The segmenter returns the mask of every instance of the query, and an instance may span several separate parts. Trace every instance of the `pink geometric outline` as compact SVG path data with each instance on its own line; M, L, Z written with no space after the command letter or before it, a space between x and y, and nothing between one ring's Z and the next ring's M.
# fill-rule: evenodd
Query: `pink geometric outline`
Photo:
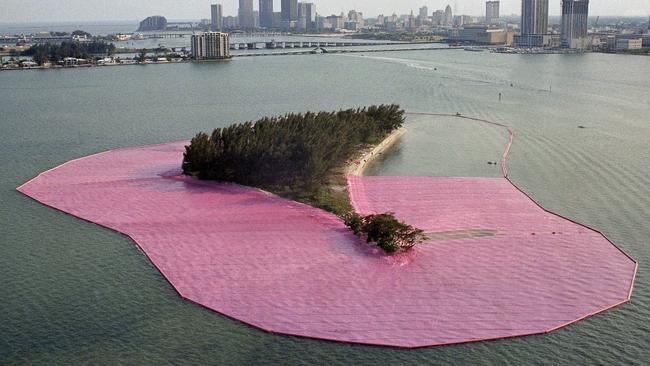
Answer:
M364 344L413 348L505 338L549 332L629 301L632 292L638 264L600 232L546 210L509 179L506 163L514 135L509 127L489 121L466 118L503 127L509 130L509 142L501 160L504 177L512 186L545 212L598 234L634 264L629 287L625 287L626 298L559 325L516 333L497 330L479 337L473 336L471 330L463 339L436 334L441 328L428 328L423 330L379 329L368 334L358 333L354 322L368 315L372 324L384 324L382 319L364 311L369 304L382 301L387 293L372 293L372 280L378 278L390 281L396 268L408 268L433 258L427 244L411 253L387 257L370 250L347 232L340 221L332 215L305 205L285 200L252 188L195 181L168 173L170 163L178 165L182 142L113 150L70 161L41 174L17 188L23 193L44 204L90 222L124 233L137 243L144 253L161 272L181 297L257 328L271 332L321 339ZM255 219L258 206L271 207L274 215L283 216L293 224L286 228L276 222L266 226L286 239L271 238L265 244L280 253L290 253L287 258L280 257L268 268L263 267L265 251L246 242L206 236L223 233L206 225L205 237L192 240L176 237L173 229L169 235L160 235L155 231L168 229L165 221L157 222L159 217L180 218L166 212L152 211L156 206L145 207L149 199L165 199L175 194L171 202L188 198L195 210L208 209L226 232L238 229L236 217L243 214ZM250 257L239 258L258 267L250 271L218 272L224 266L210 262L209 278L200 263L207 258L217 261L229 257L212 252L207 255L194 255L199 251L226 248L239 245L226 255L232 256L250 252ZM118 171L110 182L93 179L107 173L104 164L122 156L141 160L127 171ZM312 300L330 304L330 310L347 301L365 303L348 316L324 311L308 313L313 309ZM254 287L256 281L249 282L236 276L252 274L259 276L268 275L283 282L273 286ZM350 177L348 182L354 203L358 207L353 192L374 178ZM89 207L94 203L82 200L85 193L92 195L103 191L103 199L108 206ZM407 311L397 324L417 328L423 319L410 316ZM470 239L438 243L442 247L449 244L477 245L484 239ZM130 194L127 198L142 199L141 206L121 205L124 191ZM234 198L228 214L220 216L215 206ZM100 163L96 171L86 170L90 175L84 178L73 173L83 168L92 168L94 162ZM401 296L420 292L388 293L397 305ZM150 221L138 219L138 215L146 215L156 212ZM274 267L286 265L287 259L296 261L296 267ZM257 306L254 299L269 298L268 303ZM346 292L349 286L358 286L360 292ZM316 321L313 326L305 327L301 321ZM285 316L293 311L293 315L277 321L278 314ZM221 297L205 298L213 293L222 293ZM299 236L303 230L310 230L309 236ZM499 184L494 180L485 180L486 184ZM204 291L193 283L208 286ZM374 277L359 278L370 272ZM320 278L334 271L331 278ZM315 283L314 292L307 285ZM230 292L219 292L229 286ZM304 286L291 289L294 284ZM340 291L342 300L335 296ZM247 311L237 312L247 306ZM332 332L333 325L339 332Z

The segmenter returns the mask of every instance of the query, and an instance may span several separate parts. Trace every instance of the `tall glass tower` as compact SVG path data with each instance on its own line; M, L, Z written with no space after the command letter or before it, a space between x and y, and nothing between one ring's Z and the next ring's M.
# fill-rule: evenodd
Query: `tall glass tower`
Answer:
M262 27L269 28L273 27L273 4L273 0L259 0L259 8L260 26Z
M239 20L239 24L241 28L246 28L250 29L255 27L255 23L253 7L253 0L239 0L239 14L238 12Z
M282 21L291 21L298 20L298 0L281 0L281 17Z
M549 5L548 0L522 0L521 35L531 35L548 34L548 19Z
M588 12L589 0L562 0L561 42L563 48L586 48L588 45L587 33L588 27Z

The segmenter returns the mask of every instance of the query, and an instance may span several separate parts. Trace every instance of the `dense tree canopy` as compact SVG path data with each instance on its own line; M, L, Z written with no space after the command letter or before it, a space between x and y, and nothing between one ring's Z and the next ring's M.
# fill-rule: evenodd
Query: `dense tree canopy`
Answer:
M388 252L403 251L426 239L422 231L397 220L392 213L364 216L354 213L346 192L333 192L326 184L335 169L350 161L365 146L379 142L394 130L400 128L404 121L404 111L396 105L379 105L365 108L328 112L293 114L272 118L264 118L254 123L248 122L213 131L211 135L200 133L193 138L184 155L183 173L205 179L232 182L259 187L326 209L344 218L347 225L358 235Z
M60 44L44 44L34 45L22 53L23 56L32 56L35 62L41 65L45 62L57 63L67 57L82 58L87 58L95 54L109 55L115 53L115 45L101 41L93 41L91 42L63 42Z
M280 117L262 119L254 123L248 122L214 130L211 135L199 133L186 148L183 164L184 174L197 176L202 179L225 181L261 187L285 186L301 189L309 189L321 185L335 168L342 165L358 151L360 147L377 142L395 129L401 127L404 120L404 111L396 105L383 105L357 109L352 109L335 112L326 112L298 114L290 114Z

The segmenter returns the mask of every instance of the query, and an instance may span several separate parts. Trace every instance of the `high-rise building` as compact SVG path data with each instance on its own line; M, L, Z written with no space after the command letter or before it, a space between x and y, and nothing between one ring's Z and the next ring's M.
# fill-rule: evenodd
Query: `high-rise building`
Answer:
M450 5L447 5L445 9L445 15L444 24L447 25L452 25L453 23L453 14L452 9Z
M298 20L298 0L281 0L281 14L283 22L288 22Z
M426 19L428 16L429 11L427 6L422 6L419 10L419 18L422 20Z
M548 0L522 0L521 31L521 36L547 34L548 32L548 17L549 5Z
M191 36L191 48L192 58L196 60L221 59L230 58L230 48L229 35L228 33L214 32L208 32L206 33L196 34Z
M240 28L249 29L255 27L255 21L254 17L253 4L254 0L239 0L239 10L238 15Z
M313 28L314 23L316 19L316 8L314 3L300 2L298 5L298 23L300 28L304 28L304 30L311 29Z
M562 0L561 40L562 47L567 48L577 48L579 49L586 48L588 44L587 34L588 26L588 12L589 0Z
M431 17L433 25L443 25L445 20L445 15L443 10L437 10L433 12Z
M413 10L411 10L410 15L409 14L405 22L405 26L407 29L408 30L412 32L416 30L417 27L416 26L415 16L414 15Z
M316 8L316 4L314 3L306 3L306 13L307 21L310 23L315 23L317 15Z
M259 0L259 22L261 27L269 28L273 27L273 0Z
M499 19L500 15L500 1L487 1L486 4L486 11L485 15L487 24L490 24Z
M223 30L223 18L222 5L220 4L212 4L211 7L211 30L214 31L219 31Z

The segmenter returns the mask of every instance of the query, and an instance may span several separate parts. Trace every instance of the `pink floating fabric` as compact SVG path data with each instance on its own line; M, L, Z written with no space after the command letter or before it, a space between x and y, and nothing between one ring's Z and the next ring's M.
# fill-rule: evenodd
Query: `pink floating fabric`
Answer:
M403 219L430 232L433 239L406 254L387 256L375 251L351 234L338 218L326 212L242 186L197 181L180 175L179 167L185 142L116 150L72 161L42 174L19 188L21 192L47 205L131 236L182 297L254 326L272 332L339 341L405 347L416 347L466 342L547 332L629 300L637 264L597 232L545 212L504 179L409 177L350 177L349 184L354 205L363 213L393 211Z

